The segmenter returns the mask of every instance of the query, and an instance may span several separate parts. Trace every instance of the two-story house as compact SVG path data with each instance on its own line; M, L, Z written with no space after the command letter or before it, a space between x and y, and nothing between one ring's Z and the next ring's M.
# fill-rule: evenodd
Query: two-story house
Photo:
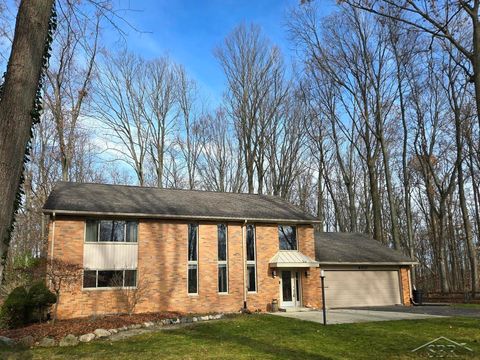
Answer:
M49 217L48 257L80 265L83 269L82 276L62 293L58 309L58 317L66 318L108 313L125 312L125 303L120 293L122 289L142 287L142 297L135 308L135 312L177 311L191 313L218 312L235 312L243 308L269 310L275 298L280 307L322 307L320 263L326 264L323 268L338 279L348 280L352 274L369 273L365 285L378 282L377 296L383 292L380 303L408 304L410 296L409 267L413 261L368 239L364 239L370 246L383 248L378 258L364 262L350 259L343 265L341 257L327 261L318 246L325 236L315 239L314 230L316 219L278 197L262 195L162 189L144 187L60 182L53 190L44 207L44 214ZM347 295L349 290L340 284L331 296ZM345 305L363 305L358 295ZM372 305L369 299L365 304Z

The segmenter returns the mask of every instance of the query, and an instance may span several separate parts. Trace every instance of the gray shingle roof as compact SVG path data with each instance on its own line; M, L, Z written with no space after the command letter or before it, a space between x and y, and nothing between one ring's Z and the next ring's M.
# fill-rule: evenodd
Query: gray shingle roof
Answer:
M415 263L416 261L405 255L401 252L387 247L379 242L371 238L367 235L359 233L351 233L315 232L315 244L316 260L321 263L328 264L370 263L387 264L403 264Z
M304 223L314 223L316 218L304 212L299 208L276 196L184 190L161 189L149 187L67 182L59 182L51 193L43 208L45 213L72 214L120 215L125 216L196 219L252 220L266 222L270 221L274 222L285 221Z

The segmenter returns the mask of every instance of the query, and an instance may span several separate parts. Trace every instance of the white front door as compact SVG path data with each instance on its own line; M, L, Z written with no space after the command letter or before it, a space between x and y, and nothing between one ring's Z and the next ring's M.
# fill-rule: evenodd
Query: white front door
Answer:
M301 294L300 273L296 271L288 270L282 270L281 273L280 290L281 288L281 307L295 307L300 306L301 302Z

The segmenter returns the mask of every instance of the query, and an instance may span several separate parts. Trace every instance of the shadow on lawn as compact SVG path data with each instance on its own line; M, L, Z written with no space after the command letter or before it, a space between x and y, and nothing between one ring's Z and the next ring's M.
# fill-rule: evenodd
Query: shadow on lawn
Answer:
M30 350L28 349L17 347L11 348L13 347L0 347L0 359L5 360L29 360L33 359L33 356Z
M316 354L310 353L301 349L293 349L283 346L277 342L261 340L256 339L252 332L252 336L247 336L240 334L233 334L230 332L227 334L223 334L222 338L211 332L212 329L207 330L207 328L201 327L191 327L189 330L180 332L174 331L170 333L173 336L179 336L201 341L218 342L226 343L252 349L252 355L257 355L261 353L272 356L276 359L291 359L314 360L324 360L331 359L330 357L326 357Z

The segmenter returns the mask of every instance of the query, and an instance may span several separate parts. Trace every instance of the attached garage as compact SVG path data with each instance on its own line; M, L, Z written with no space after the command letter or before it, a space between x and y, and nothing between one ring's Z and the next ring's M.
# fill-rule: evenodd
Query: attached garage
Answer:
M380 306L402 304L399 276L399 270L357 270L346 269L342 270L325 270L325 282L326 304L327 308L357 307L368 306Z
M317 232L315 236L315 259L325 274L325 286L326 308L333 308L398 305L410 305L411 289L409 270L417 262L400 252L390 248L364 234L354 233L339 233Z

